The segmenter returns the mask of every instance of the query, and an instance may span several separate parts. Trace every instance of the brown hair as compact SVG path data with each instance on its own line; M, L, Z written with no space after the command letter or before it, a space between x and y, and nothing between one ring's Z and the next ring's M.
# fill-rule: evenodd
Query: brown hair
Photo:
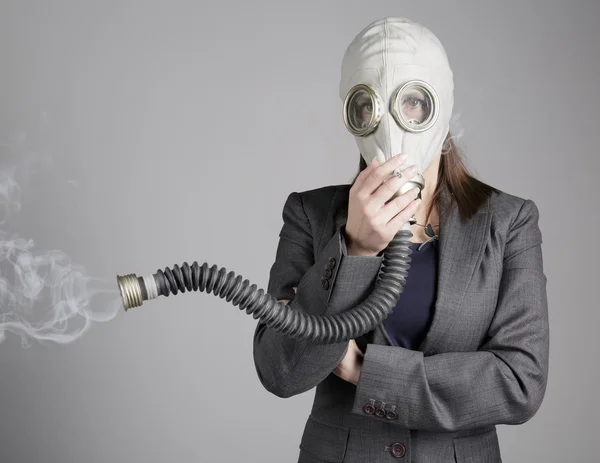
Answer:
M451 195L458 207L462 219L469 219L487 199L497 189L477 179L466 167L463 160L463 155L454 142L454 138L449 131L444 142L438 170L437 184L427 210L425 222L426 224L434 207L441 207L441 191L445 188ZM358 176L367 166L364 158L360 154L359 169L351 184L354 184Z

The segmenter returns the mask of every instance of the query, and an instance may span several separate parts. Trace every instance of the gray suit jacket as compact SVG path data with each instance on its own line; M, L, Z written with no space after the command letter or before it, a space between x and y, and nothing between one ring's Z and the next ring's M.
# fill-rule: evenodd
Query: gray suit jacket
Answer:
M503 192L495 192L471 219L462 221L456 207L440 210L438 282L434 317L429 331L417 351L392 345L382 325L356 340L366 350L358 385L346 382L332 372L345 356L348 342L324 345L294 340L258 322L254 336L253 351L256 370L263 386L278 397L287 398L316 388L314 402L302 436L298 462L370 463L391 461L395 457L414 462L502 462L495 424L523 424L536 413L544 397L548 372L549 334L546 283L542 259L542 237L538 224L539 212L534 202ZM278 299L291 299L290 305L316 315L342 313L364 300L372 291L383 257L347 256L343 233L347 217L349 185L333 185L288 195L283 211L283 224L267 291ZM371 404L380 411L371 415L364 406Z

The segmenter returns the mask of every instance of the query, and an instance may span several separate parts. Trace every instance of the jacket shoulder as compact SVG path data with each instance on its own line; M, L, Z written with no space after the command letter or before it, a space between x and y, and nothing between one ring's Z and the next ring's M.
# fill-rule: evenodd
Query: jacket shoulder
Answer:
M539 213L536 205L534 201L502 190L495 187L495 189L491 194L489 199L490 203L490 208L495 220L512 224L516 218L527 205L536 216Z
M347 193L351 185L340 184L338 185L329 185L298 192L301 198L306 213L309 217L320 212L327 214L333 202L336 198L347 199ZM344 190L346 187L347 191Z
M322 201L323 199L328 197L332 198L336 194L337 190L345 186L351 186L349 185L327 185L321 187L300 191L299 190L299 194L306 200L318 200Z
M302 211L309 223L313 239L317 240L322 237L327 223L330 223L331 217L336 215L340 209L347 208L348 202L348 194L351 185L329 185L307 190L299 191L295 193L299 196L302 207Z

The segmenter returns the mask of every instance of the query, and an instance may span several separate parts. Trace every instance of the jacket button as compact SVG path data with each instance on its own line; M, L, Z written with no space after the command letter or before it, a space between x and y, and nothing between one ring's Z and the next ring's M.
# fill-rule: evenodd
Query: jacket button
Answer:
M336 263L336 259L332 257L331 259L330 257L329 264L329 268L332 269L335 267Z
M363 410L366 414L371 415L375 413L375 407L372 405L368 404L364 406Z
M391 452L394 457L399 458L404 457L406 453L406 447L401 443L394 443L392 446Z
M326 291L329 287L329 282L327 278L323 277L321 277L322 286Z
M397 419L397 413L393 411L388 411L386 415L386 418L390 420L395 419Z
M328 269L325 270L325 278L330 278L332 275L332 270L328 268Z
M380 408L378 408L375 412L375 414L376 416L381 418L386 416L386 411L384 409Z

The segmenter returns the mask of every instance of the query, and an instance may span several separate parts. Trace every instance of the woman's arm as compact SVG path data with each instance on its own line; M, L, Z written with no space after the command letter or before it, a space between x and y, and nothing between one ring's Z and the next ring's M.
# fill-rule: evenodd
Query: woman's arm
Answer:
M549 347L549 329L546 284L541 249L542 237L538 225L539 213L534 201L525 200L507 236L501 281L495 314L489 329L487 342L476 352L450 352L425 357L422 352L405 349L400 347L369 344L364 357L352 412L398 425L406 428L435 431L450 431L497 424L521 424L532 418L541 405L545 392L548 373ZM385 409L390 410L396 405L397 419L389 420L364 413L363 408L372 399L386 402Z
M267 292L279 300L291 300L290 307L318 316L340 313L363 301L371 291L379 270L383 257L371 256L349 256L345 253L343 236L344 226L340 227L324 247L315 260L312 229L304 209L301 193L293 192L287 198L282 215L284 223L281 230L275 261L271 268ZM259 379L267 390L280 397L290 397L306 391L316 386L332 372L344 357L349 343L315 344L309 341L299 341L275 331L259 321L254 334L253 351L255 365Z

